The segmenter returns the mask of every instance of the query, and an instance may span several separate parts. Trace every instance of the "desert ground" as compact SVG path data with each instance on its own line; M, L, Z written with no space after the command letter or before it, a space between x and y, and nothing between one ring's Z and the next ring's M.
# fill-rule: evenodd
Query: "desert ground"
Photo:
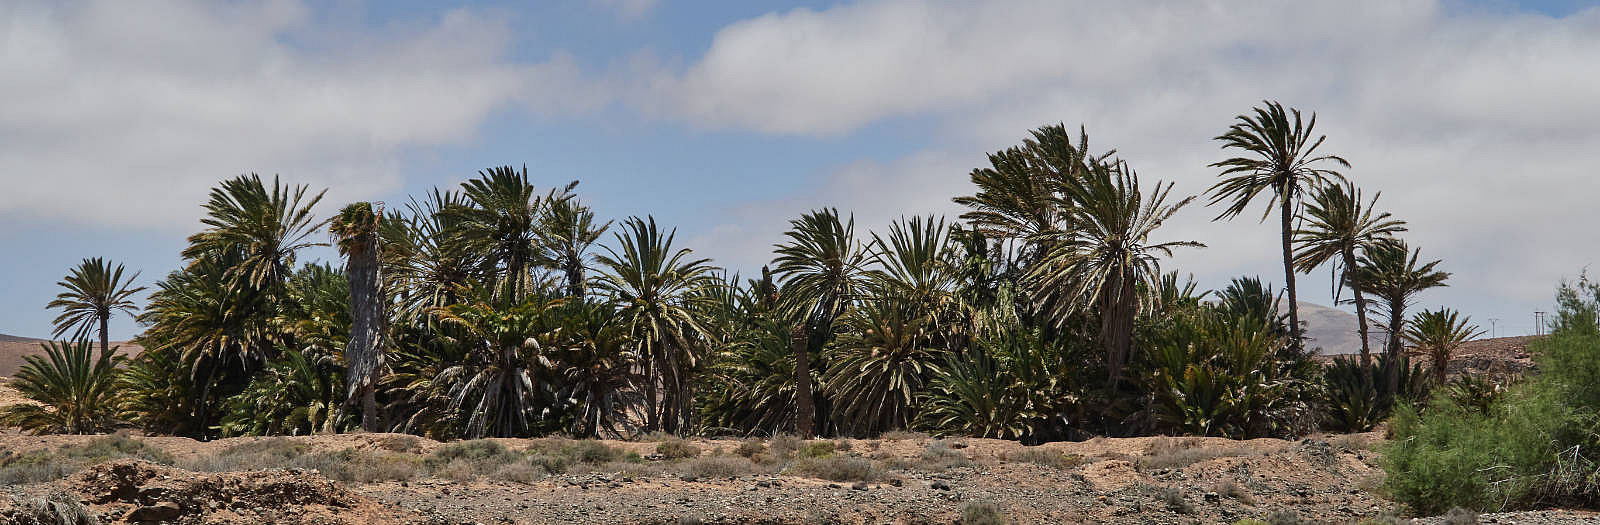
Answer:
M0 437L0 523L48 523L37 516L79 513L100 523L250 524L255 523L441 524L626 523L655 524L702 523L1008 523L1209 524L1254 519L1273 524L1300 523L1536 524L1600 523L1600 515L1576 510L1413 518L1380 495L1382 430L1359 434L1311 436L1300 440L1175 437L1106 438L1028 446L1011 441L890 433L875 439L801 441L793 438L680 440L665 436L629 441L580 441L560 439L501 439L445 443L397 433L233 438L205 442L167 436L30 436L7 428ZM1469 347L1454 369L1527 370L1520 340L1496 340ZM0 384L0 405L22 400L14 391Z

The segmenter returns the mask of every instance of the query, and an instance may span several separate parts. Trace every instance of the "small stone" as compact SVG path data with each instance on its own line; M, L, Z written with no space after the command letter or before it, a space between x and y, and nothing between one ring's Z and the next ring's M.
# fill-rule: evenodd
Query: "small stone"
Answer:
M835 489L841 488L841 485L840 485L836 483L829 483L826 488Z
M858 481L851 486L852 490L863 491L868 490L868 484L863 481Z
M903 482L901 479L895 478L897 479L891 479L890 484L895 487L899 487L903 486Z
M938 480L936 480L931 483L930 487L935 490L950 490L950 486L946 482Z
M695 482L698 478L695 476L686 474L679 477L680 480L686 482Z
M180 507L176 503L168 502L161 502L154 505L136 508L130 512L126 517L127 521L138 522L162 522L174 520L180 516L182 512Z
M1220 495L1215 492L1207 492L1202 495L1205 501L1214 503L1220 501Z

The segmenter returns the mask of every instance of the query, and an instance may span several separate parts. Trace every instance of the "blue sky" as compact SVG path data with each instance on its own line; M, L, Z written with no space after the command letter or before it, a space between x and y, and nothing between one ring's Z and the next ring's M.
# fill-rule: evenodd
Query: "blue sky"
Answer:
M759 268L790 217L826 205L852 210L867 229L907 214L958 213L948 198L967 191L966 173L1035 127L1055 122L1086 126L1094 143L1117 150L1147 177L1176 181L1179 193L1199 193L1216 175L1204 165L1222 158L1209 138L1263 97L1317 111L1331 147L1352 160L1351 177L1414 227L1407 238L1456 274L1451 287L1425 295L1420 306L1457 306L1483 324L1497 317L1500 336L1527 332L1534 309L1548 309L1554 285L1595 262L1595 210L1588 202L1600 185L1588 174L1600 155L1592 93L1600 92L1600 11L1587 2L1329 2L1118 5L1066 2L695 2L601 0L535 3L514 2L154 3L132 14L116 3L16 3L1 8L0 64L13 78L1 81L0 168L0 263L0 334L45 337L53 314L43 310L65 270L83 257L102 256L127 263L147 285L182 263L176 255L197 225L203 192L217 180L253 171L330 190L323 214L352 199L399 201L435 186L451 186L488 166L523 163L547 187L580 179L579 194L607 218L649 214L680 229L679 242L737 271ZM1242 273L1279 280L1275 229L1247 219L1215 224L1197 203L1162 234L1211 244L1168 263L1213 288ZM1305 300L1328 304L1328 274L1301 277ZM131 337L139 327L123 318L113 324L114 338Z

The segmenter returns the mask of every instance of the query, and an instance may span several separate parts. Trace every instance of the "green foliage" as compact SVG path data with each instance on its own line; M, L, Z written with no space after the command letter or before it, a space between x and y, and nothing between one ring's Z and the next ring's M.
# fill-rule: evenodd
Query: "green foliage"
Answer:
M950 353L934 372L919 426L938 434L953 434L1006 439L1040 439L1058 433L1059 416L1070 411L1081 397L1080 384L1075 369L1088 353L1066 342L1046 340L1042 329L995 328L979 338L972 349L964 354Z
M223 436L258 435L307 435L317 432L330 432L344 428L347 422L338 421L335 416L344 394L338 387L343 384L342 368L326 360L313 361L300 352L286 349L281 358L270 363L254 376L242 392L229 398L224 403L220 429Z
M1600 328L1569 308L1600 300L1600 289L1589 299L1565 284L1558 296L1567 299L1561 312L1576 320L1530 346L1542 373L1490 402L1487 411L1440 395L1421 411L1409 408L1399 411L1392 426L1396 439L1384 450L1385 488L1397 499L1419 512L1438 513L1455 506L1478 510L1516 509L1542 505L1588 506L1600 502L1600 479L1593 474L1600 467L1590 450L1600 445L1595 429L1600 417Z
M1275 316L1275 310L1242 309L1225 299L1220 308L1205 307L1187 312L1175 312L1145 330L1148 348L1141 369L1148 389L1150 420L1156 430L1166 433L1243 438L1292 435L1306 430L1312 398L1314 365L1289 345L1289 339L1266 320ZM1237 292L1224 292L1224 297L1241 295Z
M81 444L61 446L53 450L43 449L12 455L0 455L0 484L15 484L44 482L63 478L87 466L123 458L135 458L169 465L174 462L172 455L137 439L119 433L91 439Z
M685 440L679 439L671 439L658 444L656 448L656 453L668 459L678 459L689 458L698 456L701 453L700 448Z
M997 505L990 503L973 502L964 504L961 508L961 517L959 521L960 525L1004 525L1011 523Z
M41 342L45 356L23 355L25 362L9 384L25 397L44 405L20 404L0 408L0 423L18 427L35 434L50 433L86 434L103 431L113 424L116 411L118 366L125 358L116 354L116 348L101 349L97 356L87 339L75 343Z
M132 297L146 288L129 286L138 278L138 271L123 280L124 266L118 263L113 269L110 263L100 258L87 258L74 268L58 285L66 289L47 305L47 309L61 308L63 312L53 320L54 330L51 336L60 337L71 332L71 340L86 340L92 331L98 330L103 349L108 346L107 322L113 314L120 312L131 315L136 311Z
M1374 364L1362 365L1357 359L1347 356L1338 356L1323 370L1324 402L1324 426L1330 430L1342 432L1366 432L1390 416L1396 404L1425 399L1432 381L1420 363L1412 365L1409 357L1404 355L1396 357L1383 353ZM1400 359L1397 368L1400 374L1399 390L1391 391L1384 377L1390 359Z

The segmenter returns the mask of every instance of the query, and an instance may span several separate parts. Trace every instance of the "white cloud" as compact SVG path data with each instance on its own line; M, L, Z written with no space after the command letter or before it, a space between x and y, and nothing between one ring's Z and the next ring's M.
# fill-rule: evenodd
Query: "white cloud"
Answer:
M785 135L846 136L863 126L903 116L933 117L943 141L901 161L841 168L827 183L778 205L750 207L729 230L773 230L738 244L766 248L787 218L817 202L885 216L928 209L932 192L947 197L969 190L951 183L985 160L982 153L1020 142L1028 130L1047 123L1086 124L1093 142L1120 150L1146 177L1178 181L1179 193L1202 193L1216 178L1211 163L1225 156L1212 139L1236 116L1267 97L1319 113L1318 130L1330 136L1326 148L1352 160L1349 173L1369 194L1382 190L1380 205L1412 223L1408 238L1454 273L1455 287L1431 293L1423 303L1465 304L1502 317L1548 302L1556 280L1595 262L1600 210L1592 202L1599 193L1600 122L1600 7L1558 19L1536 14L1463 9L1436 2L1063 2L1059 1L929 2L885 0L818 10L798 9L739 22L720 30L706 54L677 72L660 70L636 101L643 110L698 126ZM1217 224L1201 201L1166 228L1169 237L1202 240L1213 248L1179 255L1174 266L1199 274L1215 287L1229 274L1278 275L1276 227L1247 217ZM1326 274L1317 274L1303 292L1313 300L1327 297ZM941 159L938 166L918 165L925 158ZM846 187L877 188L882 191L840 191Z
M562 54L534 65L514 64L502 56L508 45L508 27L501 21L467 11L452 11L434 21L370 32L342 32L316 26L305 6L293 1L238 4L147 2L132 10L122 3L12 3L0 8L0 101L0 183L0 217L53 217L96 226L186 226L198 213L205 191L218 180L247 172L280 173L294 182L332 188L329 199L372 198L399 187L397 155L404 148L468 141L491 111L520 103L544 111L593 106L599 99L580 95L578 66Z

